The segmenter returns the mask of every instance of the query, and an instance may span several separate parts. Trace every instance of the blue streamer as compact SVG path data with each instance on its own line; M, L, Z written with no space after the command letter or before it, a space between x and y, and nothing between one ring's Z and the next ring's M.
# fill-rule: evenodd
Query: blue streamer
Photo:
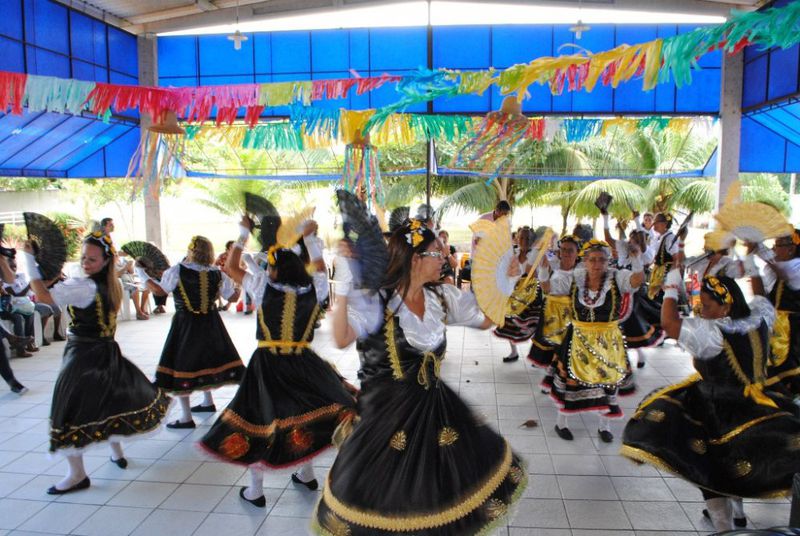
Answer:
M565 131L566 137L566 141L569 143L581 142L598 135L602 127L602 120L596 119L565 119L562 125Z

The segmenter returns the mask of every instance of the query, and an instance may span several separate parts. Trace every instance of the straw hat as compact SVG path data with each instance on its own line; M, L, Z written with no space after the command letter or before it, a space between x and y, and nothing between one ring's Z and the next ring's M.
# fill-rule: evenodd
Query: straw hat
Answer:
M152 132L167 134L185 134L185 130L179 126L177 118L176 112L171 110L167 110L164 115L162 122L151 125L148 129Z

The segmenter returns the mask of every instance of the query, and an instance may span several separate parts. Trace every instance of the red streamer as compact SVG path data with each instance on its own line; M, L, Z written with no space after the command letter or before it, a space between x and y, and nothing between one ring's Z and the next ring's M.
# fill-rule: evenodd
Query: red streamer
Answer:
M6 113L10 107L12 114L21 115L23 111L23 101L25 88L27 80L27 74L21 73L0 72L0 111Z
M545 120L542 118L538 118L536 119L532 119L529 121L529 125L524 136L528 139L540 141L544 139L545 127Z

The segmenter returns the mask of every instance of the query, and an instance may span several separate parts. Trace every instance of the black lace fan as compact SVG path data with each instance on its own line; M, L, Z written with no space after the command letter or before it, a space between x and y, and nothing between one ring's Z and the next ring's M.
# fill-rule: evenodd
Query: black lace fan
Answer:
M281 224L281 218L275 206L268 200L260 196L247 192L245 194L245 211L259 230L258 237L261 244L262 251L265 251L277 242L277 232Z
M360 269L361 281L356 283L362 288L377 290L381 287L388 264L388 250L379 224L376 217L371 215L365 205L353 194L344 190L337 190L337 197L345 231L345 238L353 242L356 259Z
M159 279L164 271L170 267L169 259L154 245L143 241L132 241L123 245L120 249L133 258L134 258L150 277Z
M591 225L585 224L577 224L573 230L573 235L579 238L582 242L586 242L594 238L594 231Z
M391 211L388 224L389 232L392 233L398 228L404 224L409 218L410 211L410 207L404 206L395 208Z
M41 214L29 212L24 212L23 214L27 230L28 240L32 242L35 257L43 280L49 280L60 276L64 264L67 258L66 240L62 232L54 222Z

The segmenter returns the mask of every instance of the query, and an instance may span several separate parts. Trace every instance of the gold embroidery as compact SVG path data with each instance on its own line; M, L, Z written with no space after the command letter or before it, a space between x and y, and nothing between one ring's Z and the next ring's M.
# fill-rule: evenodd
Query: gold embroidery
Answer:
M655 392L642 402L639 407L639 410L642 410L649 405L660 398L669 393L682 389L700 381L702 378L699 373L694 373L681 382L673 385L667 386Z
M293 341L293 335L294 323L296 314L297 296L296 292L284 292L284 302L281 321L281 339L285 341ZM290 353L288 349L280 353Z
M103 305L103 301L101 296L98 292L95 296L95 302L98 325L100 328L100 337L114 337L116 326L116 312L112 311L109 311L107 319L104 314Z
M734 465L732 469L734 476L738 478L742 478L748 475L752 472L752 464L746 460L738 460Z
M477 487L476 491L462 500L459 504L436 513L424 514L414 514L403 516L388 516L345 505L334 496L330 489L330 474L323 490L323 499L328 507L340 517L348 521L365 527L389 531L402 531L407 532L427 529L444 526L468 515L481 506L497 489L505 479L512 464L512 454L510 446L505 441L505 454L486 481Z
M400 380L404 379L404 373L403 373L396 345L394 319L389 310L387 309L386 313L385 330L386 343L393 374L393 378L396 380Z
M310 346L309 342L283 341L268 340L264 341L258 341L258 348L281 349L288 348L294 351L298 351L305 348L309 348Z
M651 422L658 423L664 421L666 415L664 411L658 410L649 410L645 416L646 420Z
M318 302L314 307L307 324L304 332L300 340L304 342L307 342L313 329L318 317L320 308ZM295 349L295 354L299 354L301 350L299 347Z
M780 411L782 412L777 412L754 419L736 427L719 438L709 440L709 444L717 445L726 443L735 437L748 429L765 421L780 417L791 416L790 412Z
M787 448L791 450L800 450L800 434L796 434L787 438Z
M509 470L508 479L514 484L519 484L523 479L525 475L523 470L520 467L514 466Z
M208 271L201 270L197 272L199 276L200 298L200 302L199 309L195 309L192 305L187 292L184 286L181 278L179 278L177 287L187 310L194 314L208 314L209 310L208 296L209 282Z
M404 431L401 430L394 433L390 439L389 446L393 449L401 452L406 449L407 441L407 437Z
M157 371L177 378L196 378L201 376L217 374L229 369L243 366L243 363L240 358L239 360L233 361L219 367L203 369L195 372L180 372L160 365L157 367Z
M252 436L263 437L268 437L274 434L278 430L305 424L334 415L342 410L343 406L339 404L333 404L301 415L296 416L283 419L276 419L266 425L256 425L249 422L236 413L229 409L225 409L220 418L225 422L230 424L234 427L238 428Z
M325 517L324 528L333 536L350 536L351 532L349 525L338 517L332 512L328 512Z
M261 330L263 339L265 341L271 341L271 334L265 322L263 314L263 309L260 304L257 309L257 314L259 326Z
M771 352L770 365L774 367L782 365L788 357L791 331L790 322L790 312L778 309L776 312L776 316L770 341ZM780 282L781 288L784 283Z
M762 344L757 330L753 330L748 333L748 336L753 354L753 374L755 383L762 384L765 380L766 367L764 362Z
M501 500L497 498L493 498L488 500L485 506L487 513L489 518L493 520L501 517L507 514L508 510L508 506Z
M450 427L445 427L441 429L439 434L438 441L439 446L442 447L448 446L454 444L458 440L459 436L458 432L454 429Z
M699 439L691 439L689 443L690 449L694 452L701 455L705 454L707 452L707 448L706 444L703 440Z

